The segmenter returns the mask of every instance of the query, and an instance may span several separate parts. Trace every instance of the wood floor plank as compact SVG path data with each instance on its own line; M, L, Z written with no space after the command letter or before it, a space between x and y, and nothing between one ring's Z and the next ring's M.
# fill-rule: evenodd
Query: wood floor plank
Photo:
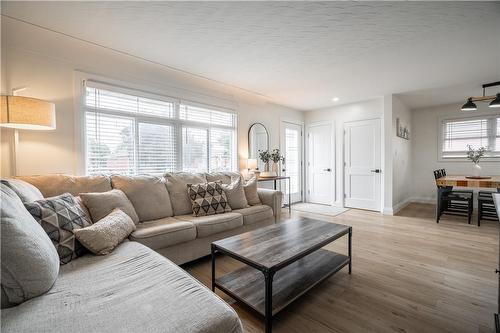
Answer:
M465 218L447 216L442 218L439 224L435 223L435 206L422 204L411 204L394 217L361 210L351 210L334 217L301 212L292 212L292 216L308 217L353 226L353 275L343 270L317 285L277 315L273 323L274 332L452 332L494 332L493 314L496 310L497 277L494 271L498 264L498 222L484 221L479 228L475 225L468 225ZM246 333L263 332L263 319L236 302L221 291L216 292L239 313ZM210 258L204 258L182 267L205 285L210 286ZM230 258L220 256L217 262L218 275L229 273L243 265ZM348 241L342 238L324 248L340 253L345 253ZM283 220L288 217L287 210L283 210Z

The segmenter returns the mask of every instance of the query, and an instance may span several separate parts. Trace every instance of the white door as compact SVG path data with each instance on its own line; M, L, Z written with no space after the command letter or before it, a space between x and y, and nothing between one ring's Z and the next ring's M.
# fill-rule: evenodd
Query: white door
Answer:
M334 150L334 133L332 123L318 124L308 126L308 180L307 184L308 190L308 202L331 205L334 197L333 195L335 190L333 186L334 168L333 162Z
M374 119L372 120L367 120L345 123L345 168L344 172L345 176L345 206L348 207L380 211L381 204L381 152L380 119Z
M288 182L284 183L285 189L285 194L284 199L287 204L288 202L288 192L290 191L292 203L302 201L302 126L294 123L282 122L282 127L281 131L282 135L282 153L285 158L285 162L283 165L283 170L282 175L290 177L290 189L288 186Z

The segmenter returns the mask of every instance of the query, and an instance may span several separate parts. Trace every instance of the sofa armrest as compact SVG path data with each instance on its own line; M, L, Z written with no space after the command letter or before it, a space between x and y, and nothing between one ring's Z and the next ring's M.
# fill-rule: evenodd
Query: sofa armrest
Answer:
M281 191L259 188L257 191L260 199L263 204L271 207L273 211L275 218L275 222L279 221L281 215L282 201L282 197L283 195Z

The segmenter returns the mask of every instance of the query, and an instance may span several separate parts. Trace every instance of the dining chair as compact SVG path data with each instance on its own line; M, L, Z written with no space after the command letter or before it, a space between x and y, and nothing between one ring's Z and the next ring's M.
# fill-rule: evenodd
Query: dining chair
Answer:
M467 190L453 190L453 186L441 186L436 183L438 195L437 196L437 204L436 223L439 223L441 215L445 214L449 215L466 216L468 219L468 224L471 223L473 208L473 191ZM436 180L447 175L445 169L440 169L438 170L434 170L434 176Z
M495 192L487 191L478 191L478 226L480 226L481 219L488 220L498 221L499 217L494 203L493 194Z

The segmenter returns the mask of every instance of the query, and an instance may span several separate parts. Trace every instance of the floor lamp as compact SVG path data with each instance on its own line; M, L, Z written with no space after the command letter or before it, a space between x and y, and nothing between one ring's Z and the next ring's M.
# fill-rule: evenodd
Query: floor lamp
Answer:
M37 99L19 96L1 96L0 117L0 126L6 128L10 128L14 129L13 164L14 175L18 175L18 170L17 159L18 155L19 133L19 129L30 130L54 130L56 127L55 104L53 103Z

